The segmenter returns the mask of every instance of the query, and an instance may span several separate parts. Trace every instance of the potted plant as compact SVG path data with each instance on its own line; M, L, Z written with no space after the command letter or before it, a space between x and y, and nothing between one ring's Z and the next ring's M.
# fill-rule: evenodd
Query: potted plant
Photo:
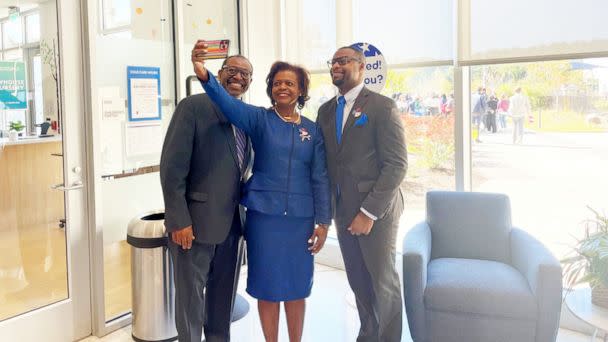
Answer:
M589 283L592 289L592 303L604 307L608 308L608 217L589 207L594 216L593 218L585 221L585 233L583 238L577 241L577 244L573 248L573 255L560 260L563 265L565 282L570 287L582 283Z
M20 121L12 121L10 122L9 123L9 131L13 131L17 132L19 136L23 135L21 131L25 128L25 125Z

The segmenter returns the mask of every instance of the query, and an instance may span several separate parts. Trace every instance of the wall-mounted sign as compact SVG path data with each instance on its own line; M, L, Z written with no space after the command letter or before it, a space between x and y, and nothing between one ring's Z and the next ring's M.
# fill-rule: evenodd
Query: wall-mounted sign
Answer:
M24 62L12 62L0 61L0 109L4 109L23 110L27 109L27 88L25 64Z
M129 121L157 120L161 120L161 104L160 81L160 68L156 67L150 67L128 66L127 69L128 93L128 101Z
M362 42L353 44L350 46L363 52L366 58L366 62L364 74L364 80L365 86L375 92L380 93L384 87L387 79L387 65L381 52L374 46L371 44Z

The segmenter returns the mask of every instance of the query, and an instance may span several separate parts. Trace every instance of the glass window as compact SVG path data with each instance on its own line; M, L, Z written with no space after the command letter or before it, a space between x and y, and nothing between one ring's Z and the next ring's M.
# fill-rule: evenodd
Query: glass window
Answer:
M103 30L109 30L127 26L131 24L131 0L102 0L103 10Z
M599 0L582 0L578 1L562 0L540 0L536 1L516 0L506 2L495 0L470 0L470 10L463 12L463 24L461 53L464 60L476 60L579 53L604 52L608 50L608 27L605 23L605 15L608 11L608 2Z
M293 42L297 42L297 46L294 50L289 47L287 52L290 59L294 58L297 62L311 69L326 69L326 62L336 50L336 0L308 0L289 3L293 6L298 6L297 15L298 16L297 37ZM290 56L291 51L297 51L297 56ZM324 10L319 11L320 7Z
M336 87L333 84L328 70L327 72L323 73L312 74L310 79L309 94L310 97L302 111L302 114L315 122L318 112L318 108L324 103L335 96L338 92Z
M453 67L445 67L434 67L399 69L389 69L386 86L381 92L386 96L390 97L394 100L399 111L405 128L408 156L408 170L402 186L405 197L408 214L402 217L397 241L401 241L410 228L425 217L425 193L430 190L455 190L455 151L454 126L455 120L453 90Z
M488 105L473 127L473 138L480 140L472 144L472 186L474 191L507 193L511 199L513 224L526 230L546 244L558 258L563 258L576 242L573 238L584 236L584 220L592 218L592 212L588 210L588 206L600 212L608 212L608 207L605 198L608 191L608 179L605 175L608 165L608 161L605 157L608 144L608 59L589 59L577 61L572 60L496 65L484 65L471 68L471 89L485 88ZM499 99L496 110L489 100L493 94ZM479 94L473 94L471 108L475 107Z
M401 241L410 228L425 217L425 193L430 190L455 190L455 149L454 128L456 113L454 113L455 104L454 95L453 67L444 67L435 67L400 69L388 69L387 82L382 94L393 99L397 105L405 130L408 154L408 172L402 186L406 199L408 215L404 215L401 221L397 241ZM311 76L310 98L302 114L313 120L316 118L318 108L337 94L337 89L332 83L328 72ZM335 237L335 229L331 229L330 236Z
M5 21L2 25L4 49L9 48L17 47L23 44L22 23L19 16L16 18Z
M21 61L23 58L23 50L21 49L13 49L9 50L5 50L4 53L4 59L2 60L9 61Z
M377 47L385 56L388 63L392 64L444 60L451 60L453 53L452 27L453 23L453 2L440 0L378 0L374 1L358 0L353 0L353 42L368 42Z
M40 41L40 17L38 13L34 13L25 17L26 27L26 43L34 43Z

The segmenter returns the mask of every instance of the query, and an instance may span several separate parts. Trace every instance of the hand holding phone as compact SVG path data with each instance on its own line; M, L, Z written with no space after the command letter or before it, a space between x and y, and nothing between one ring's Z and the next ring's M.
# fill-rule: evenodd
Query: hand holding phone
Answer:
M227 57L229 49L229 40L199 40L196 42L192 51L191 58L195 73L200 80L207 83L208 77L208 73L205 67L205 60L216 59L223 59Z
M227 57L229 50L230 40L225 39L223 40L207 40L203 42L207 45L207 52L204 57L204 59L223 59Z

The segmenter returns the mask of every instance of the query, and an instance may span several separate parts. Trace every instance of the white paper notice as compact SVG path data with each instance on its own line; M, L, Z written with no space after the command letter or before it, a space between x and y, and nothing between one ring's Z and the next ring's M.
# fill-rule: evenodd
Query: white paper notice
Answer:
M123 172L123 133L124 121L119 119L103 119L101 126L101 137L100 141L101 147L102 173L104 176L108 175L119 174Z
M162 146L162 136L161 125L148 125L144 126L126 126L126 147L127 157L142 155L159 154Z
M133 120L151 118L160 118L159 105L159 92L157 79L149 78L131 78L131 110Z
M124 98L102 98L102 120L124 120L126 115L125 100Z
M96 120L99 126L100 137L99 140L99 151L101 152L102 176L122 173L124 168L123 162L124 154L124 122L126 118L125 98L120 97L120 88L116 86L110 86L106 87L100 87L99 91L101 120Z

